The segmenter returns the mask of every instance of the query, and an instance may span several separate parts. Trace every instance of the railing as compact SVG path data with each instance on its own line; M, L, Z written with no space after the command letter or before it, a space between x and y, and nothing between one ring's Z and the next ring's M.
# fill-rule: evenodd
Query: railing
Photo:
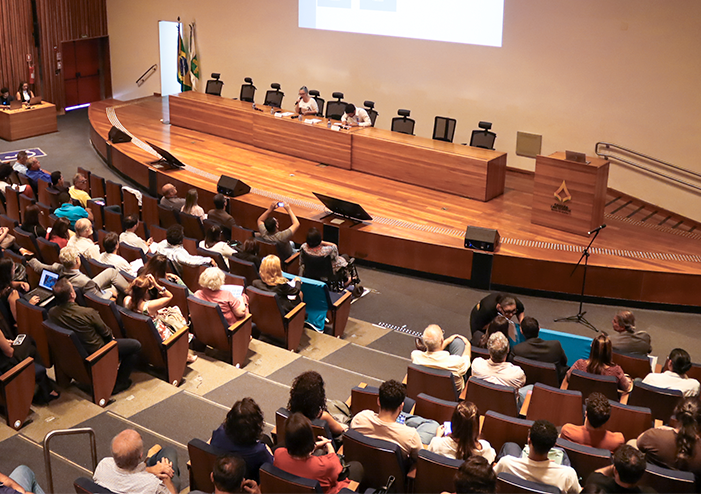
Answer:
M51 465L51 458L50 443L52 438L58 436L78 435L87 434L90 436L90 442L92 458L92 472L96 469L97 464L96 437L93 428L73 428L75 429L53 430L46 434L43 442L45 466L48 483L48 487L47 491L50 493L54 493L53 479Z
M140 87L152 74L156 72L157 68L157 64L154 64L137 79L136 84Z
M701 192L701 186L651 168L642 164L631 161L631 157L645 160L656 166L670 170L674 170L680 174L695 178L701 181L701 174L635 151L626 148L615 144L604 142L598 142L596 145L596 154L600 157L615 160L657 176L684 186L695 189ZM617 153L610 152L614 150L629 156L622 156Z

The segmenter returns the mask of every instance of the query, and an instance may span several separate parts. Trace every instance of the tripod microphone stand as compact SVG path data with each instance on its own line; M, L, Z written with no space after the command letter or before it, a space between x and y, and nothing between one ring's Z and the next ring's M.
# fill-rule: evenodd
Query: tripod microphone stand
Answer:
M570 277L574 274L584 259L584 268L581 292L580 294L579 309L577 314L575 315L563 318L555 319L554 322L575 322L583 325L591 329L596 332L601 332L584 317L587 311L583 311L583 302L585 290L586 278L588 267L588 261L590 254L589 250L602 229L606 227L606 223L587 233L589 234L595 233L594 234L586 248L585 247L578 262L571 273Z

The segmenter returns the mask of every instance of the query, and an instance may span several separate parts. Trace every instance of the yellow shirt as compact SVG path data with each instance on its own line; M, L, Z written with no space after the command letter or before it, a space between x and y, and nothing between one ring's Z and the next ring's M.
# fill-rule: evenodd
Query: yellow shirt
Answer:
M72 199L78 200L84 208L88 208L87 202L91 199L90 195L86 192L82 190L78 189L74 186L70 186L69 193Z

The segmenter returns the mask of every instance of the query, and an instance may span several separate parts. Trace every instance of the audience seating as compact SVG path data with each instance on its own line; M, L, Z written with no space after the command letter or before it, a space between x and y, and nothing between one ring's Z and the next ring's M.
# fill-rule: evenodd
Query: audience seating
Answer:
M193 266L185 264L180 264L180 276L182 280L185 284L193 293L197 291L200 287L199 282L199 278L203 271L209 267L209 265L201 265Z
M471 355L470 357L471 361L478 357L485 358L483 359L488 360L490 357L488 350L484 348L477 347L473 345L471 347Z
M287 420L291 414L290 410L283 407L279 407L275 414L275 423L276 445L284 445L285 441L285 428ZM314 437L319 437L319 436L333 440L333 435L326 420L318 419L311 420Z
M627 374L633 379L638 378L643 379L652 371L649 358L614 352L612 354L612 360L614 364L618 364L623 370Z
M19 225L19 220L14 218L7 215L0 215L0 226L3 227L8 228L8 230L12 231L13 229Z
M233 226L231 229L231 241L235 241L243 244L245 241L254 237L254 231L249 229L238 226Z
M116 304L114 301L102 298L92 293L86 293L82 296L84 297L85 305L92 308L98 312L102 320L110 329L115 338L125 338L125 333L120 313Z
M610 400L611 408L611 415L604 427L608 430L614 432L621 432L626 440L636 439L641 433L653 426L653 421L651 408L626 405Z
M105 204L109 206L118 206L122 207L123 198L122 197L122 185L111 180L105 180Z
M253 318L253 322L261 333L284 341L286 349L296 351L300 343L304 327L306 304L301 303L284 316L280 309L274 293L261 290L248 286L245 291L249 297L249 308Z
M214 492L214 486L210 476L215 462L218 457L226 453L215 448L206 442L199 439L193 439L188 442L187 446L189 459L188 465L189 475L189 483L190 491Z
M611 465L612 461L612 456L610 451L606 449L595 448L579 444L565 439L559 438L557 441L556 446L560 447L566 451L572 466L577 472L580 477L586 480L588 476L596 470Z
M378 401L379 395L379 388L374 386L369 386L364 383L359 383L361 384L351 389L350 405L351 415L354 416L361 411L366 410L371 410L375 412L379 412L379 405Z
M179 212L173 209L163 206L159 203L157 207L159 218L159 223L162 228L167 229L174 225L179 224Z
M102 205L96 202L95 199L90 199L87 203L88 208L92 211L93 217L93 229L98 230L104 228L104 217L103 213L104 209Z
M407 467L404 454L397 443L370 438L350 428L343 435L343 453L347 461L360 461L364 467L364 478L361 484L361 489L370 488L378 489L385 485L390 475L395 477L394 488L396 492L407 492L406 485Z
M115 233L120 234L124 231L123 228L122 217L121 213L112 210L108 208L104 208L103 211L104 225L106 230Z
M29 413L34 393L35 385L35 375L34 358L28 357L0 376L0 405L4 406L7 425L15 430L19 430L24 424Z
M192 323L192 330L197 340L220 351L226 352L229 363L237 367L243 367L245 362L252 330L252 314L247 316L229 327L218 304L205 301L190 295L187 300Z
M497 477L496 493L501 494L518 494L522 493L535 494L560 494L561 492L559 488L549 485L532 481L528 481L509 473L501 472Z
M431 493L452 492L455 490L454 477L458 469L464 461L445 457L422 448L419 452L415 477L413 484L413 492L418 493Z
M517 416L519 412L517 404L517 399L518 393L517 388L490 383L486 380L470 377L467 387L466 399L476 405L481 411L492 410L506 415Z
M223 254L200 247L196 248L196 255L204 257L209 257L215 260L218 268L225 272L229 272L229 267L227 262L224 258Z
M419 365L409 364L407 372L407 396L415 400L421 392L430 392L433 397L449 401L457 401L461 398L458 392L451 372L443 369L436 369Z
M105 179L99 176L94 173L90 173L89 179L90 189L90 194L92 198L105 198L106 194L106 190Z
M37 183L37 193L36 197L38 202L42 202L45 204L50 204L50 197L48 193L49 188L51 183L41 180Z
M26 334L32 337L36 345L37 351L42 365L47 368L52 367L53 363L47 338L46 333L41 323L48 317L45 308L30 304L25 298L20 297L16 302L17 321L16 319L18 334Z
M196 253L198 246L198 241L194 238L186 236L183 239L183 243L182 245L185 250L191 255L196 255Z
M166 239L167 229L162 227L157 223L153 224L149 224L149 230L154 242L158 243Z
M693 363L691 369L686 373L689 378L692 378L700 381L701 383L701 364Z
M78 477L74 482L74 489L77 494L115 494L114 492L101 486L94 482L91 478L83 477Z
M58 257L60 252L60 248L58 244L48 241L45 237L36 238L37 246L42 258L44 263L49 264L53 264L58 262Z
M349 318L352 299L352 294L347 289L340 293L332 292L326 286L325 293L329 310L330 318L332 326L332 335L339 338L343 335Z
M43 261L43 259L39 250L35 235L24 230L18 226L11 232L15 237L15 242L18 246L27 250L35 254L38 260Z
M112 266L110 266L94 259L91 258L86 260L90 267L91 278L93 278L101 273L106 270L112 268Z
M145 264L146 260L146 256L140 248L136 247L126 244L119 242L118 253L121 256L130 263L140 258Z
M124 217L134 215L141 219L141 207L139 204L137 196L132 192L128 190L122 190L123 213Z
M580 391L584 399L594 392L598 392L604 395L610 400L619 400L617 377L613 376L599 375L577 370L573 370L569 377L567 389Z
M198 242L204 240L204 229L202 220L197 216L188 213L180 212L179 215L179 220L184 229L184 236L196 239Z
M48 321L44 321L43 324L52 354L57 383L63 388L68 388L72 379L92 388L93 402L102 407L107 406L116 382L119 361L116 341L111 341L99 350L90 355L85 350L77 336L74 332L63 328Z
M120 306L119 310L122 317L125 332L127 337L137 339L142 345L141 354L148 363L158 370L165 371L166 381L177 387L181 383L185 369L189 346L188 337L188 329L184 328L172 335L167 340L163 341L157 331L151 318L147 316L133 312Z
M172 293L173 297L170 305L179 307L183 315L186 319L189 318L189 308L187 299L190 295L187 287L175 282L170 281L165 278L161 278L158 282Z
M150 230L153 225L158 226L159 222L158 199L148 194L142 193L141 219L148 227Z
M79 166L77 168L77 173L78 173L84 176L87 180L88 187L88 191L86 191L92 195L96 194L92 194L90 181L91 171Z
M646 470L639 483L652 488L657 492L662 493L691 493L696 492L695 487L695 475L691 472L667 469L647 462Z
M5 191L5 207L8 217L18 222L21 221L19 198L20 193L12 188L8 187Z
M482 425L480 437L488 442L498 453L506 442L514 442L523 448L527 442L530 429L534 421L506 415L490 410L483 414L484 418Z
M646 384L636 382L628 398L628 405L643 407L649 407L655 420L661 420L664 424L668 424L675 408L677 404L683 397L682 391L659 388Z
M260 480L260 491L266 494L302 494L313 493L322 494L323 491L318 481L302 477L288 473L274 466L270 463L264 463L259 470Z
M539 382L554 387L559 387L560 385L556 364L550 363L546 363L521 357L515 357L513 363L522 368L526 376L526 385L534 384Z
M578 391L568 390L564 390L539 383L534 385L527 410L526 418L530 420L548 420L553 423L556 427L560 427L566 423L571 423L577 425L583 425L583 402L582 393Z
M48 228L53 226L53 223L50 218L54 209L47 205L40 202L36 203L36 204L39 209L39 222L41 226L48 230Z
M416 399L416 405L413 413L416 415L434 420L441 424L445 422L450 422L454 411L459 402L442 400L421 392ZM426 491L418 491L422 492Z
M18 196L19 200L19 204L21 215L23 215L23 213L29 205L33 205L36 201L35 200L28 197L24 194L19 194Z

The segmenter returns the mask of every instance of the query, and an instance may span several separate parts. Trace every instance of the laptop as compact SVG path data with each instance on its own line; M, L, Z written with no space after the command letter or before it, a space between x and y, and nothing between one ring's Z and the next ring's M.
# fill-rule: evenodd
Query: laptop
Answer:
M17 100L14 100L10 102L9 109L12 110L17 110L22 108L22 102Z
M40 96L35 96L31 98L28 104L31 106L38 105L42 103L42 97Z
M54 298L52 290L59 277L59 275L46 269L42 271L38 287L32 290L23 296L26 300L30 300L33 296L39 296L40 299L37 305L42 307L49 303Z

